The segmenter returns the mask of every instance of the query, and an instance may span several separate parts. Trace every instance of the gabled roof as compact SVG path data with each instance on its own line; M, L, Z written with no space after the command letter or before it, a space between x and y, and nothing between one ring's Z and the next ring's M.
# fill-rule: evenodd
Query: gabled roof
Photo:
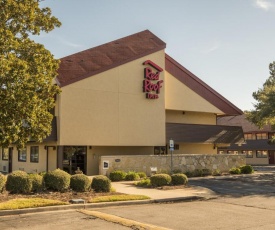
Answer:
M213 89L200 79L184 67L181 65L168 55L166 53L165 60L165 70L171 74L180 81L192 90L212 104L225 113L225 114L230 115L240 115L244 113L229 101Z
M147 30L110 42L66 57L60 59L61 61L60 66L58 71L58 75L57 79L61 87L68 85L75 82L86 78L105 71L126 63L158 51L165 49L166 45L164 42L148 30Z
M240 126L243 128L244 133L261 132L272 132L271 125L266 125L261 129L259 128L254 124L247 120L245 114L238 116L232 116L218 117L217 120L217 124L220 125Z

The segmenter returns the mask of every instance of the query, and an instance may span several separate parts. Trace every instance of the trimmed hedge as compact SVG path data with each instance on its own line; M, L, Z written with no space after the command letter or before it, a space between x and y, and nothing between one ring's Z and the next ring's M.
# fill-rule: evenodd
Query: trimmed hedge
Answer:
M137 182L136 181L136 186L141 187L151 187L151 182L149 178L145 178L141 180Z
M170 181L172 180L170 175L166 174L156 174L150 177L151 185L155 187L163 186L168 185L172 182Z
M4 189L6 184L7 178L6 176L0 173L0 193L3 192Z
M32 190L33 192L37 192L42 191L44 187L43 184L44 186L43 176L38 174L30 174L28 175L30 180L31 180L32 186Z
M86 175L82 174L76 174L72 176L71 177L70 182L70 186L72 190L79 192L85 192L90 190L91 186L91 181Z
M240 168L231 168L229 171L230 174L241 174L241 172Z
M171 175L172 183L174 185L183 185L187 184L188 180L187 176L186 175L181 173L179 173Z
M116 170L112 172L111 172L109 176L110 180L114 182L117 181L121 181L125 180L126 174L127 176L126 172L125 172L121 170Z
M139 174L140 179L148 177L147 176L145 172L137 172L138 176Z
M140 179L140 176L135 172L134 172L131 171L127 173L125 179L125 180L130 181L136 181Z
M45 174L44 179L46 188L58 191L64 191L68 189L70 185L70 181L71 175L64 171L59 169L55 169L55 170L48 172Z
M254 171L253 167L250 165L244 165L240 167L240 170L242 174L252 174Z
M7 176L6 188L9 192L14 193L27 193L31 192L32 188L32 182L27 173L23 171L18 170L11 173Z
M101 175L97 176L95 176L92 181L91 188L96 192L110 192L111 190L111 182L109 178L105 176Z

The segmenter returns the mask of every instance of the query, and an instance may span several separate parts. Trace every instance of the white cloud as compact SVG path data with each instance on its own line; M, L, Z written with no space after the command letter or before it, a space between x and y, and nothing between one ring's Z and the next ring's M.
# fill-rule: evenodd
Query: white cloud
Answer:
M73 48L78 48L82 47L82 45L74 43L73 43L62 38L58 37L58 40L65 45L66 45Z
M215 43L201 50L202 53L207 54L211 53L219 49L220 47L220 42L215 42Z
M260 8L266 11L270 10L270 9L274 8L274 5L268 1L266 0L255 0L254 5L258 8Z

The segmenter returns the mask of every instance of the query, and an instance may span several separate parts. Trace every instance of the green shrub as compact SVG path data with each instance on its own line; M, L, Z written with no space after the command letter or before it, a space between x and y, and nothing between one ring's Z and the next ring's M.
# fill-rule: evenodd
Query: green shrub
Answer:
M14 193L27 193L31 192L32 187L32 183L28 176L28 175L26 172L17 170L11 173L7 176L6 188L9 192Z
M240 168L231 168L229 171L230 174L241 174L241 172Z
M219 169L215 169L212 173L213 176L221 176L222 174Z
M193 177L193 173L191 171L187 171L184 173L188 178Z
M82 174L76 174L72 176L71 175L70 185L71 189L78 192L84 192L89 191L89 190L91 186L91 181L86 175Z
M55 170L47 172L44 177L45 184L46 188L58 191L64 191L68 189L70 185L70 174L64 171L59 169L55 169Z
M143 179L135 184L138 186L139 187L151 187L151 182L149 178L145 179Z
M169 185L171 181L172 180L170 175L166 174L156 174L150 177L150 178L152 186L157 187L162 186Z
M131 171L127 173L125 179L125 180L130 181L135 181L140 179L139 175L135 172Z
M212 175L212 174L211 170L205 168L203 169L202 170L202 176L207 176Z
M42 171L42 172L37 173L43 177L45 176L47 172L46 171Z
M202 177L203 176L203 172L202 169L196 169L192 172L192 176L195 177Z
M91 188L96 192L110 192L111 188L111 182L109 178L105 176L101 175L97 176L95 176L92 181Z
M30 180L31 180L32 186L32 190L33 192L37 192L42 191L44 186L42 185L44 185L43 180L43 176L35 173L31 174L28 175Z
M187 184L188 180L187 176L186 175L181 173L179 173L171 175L172 183L174 185L183 185Z
M116 170L112 172L111 172L109 176L110 180L113 181L121 181L125 180L126 174L127 173L121 170Z
M6 176L0 173L0 194L4 189L6 184L7 178Z
M253 167L250 165L244 165L240 167L241 173L244 174L252 174L254 171Z
M137 173L141 179L144 178L148 177L147 176L145 172L137 172Z

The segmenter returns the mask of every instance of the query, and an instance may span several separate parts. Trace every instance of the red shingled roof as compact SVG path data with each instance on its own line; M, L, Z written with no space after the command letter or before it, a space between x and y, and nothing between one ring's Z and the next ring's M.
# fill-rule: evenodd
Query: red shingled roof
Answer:
M243 128L243 132L245 133L260 132L272 132L271 125L266 125L261 129L259 128L254 124L247 120L245 114L242 115L238 116L232 116L218 117L217 120L217 124L220 125L240 126Z
M166 45L165 43L148 30L147 30L110 42L63 58L59 59L61 60L57 78L60 85L62 87L94 75L118 66L155 52L165 49Z

